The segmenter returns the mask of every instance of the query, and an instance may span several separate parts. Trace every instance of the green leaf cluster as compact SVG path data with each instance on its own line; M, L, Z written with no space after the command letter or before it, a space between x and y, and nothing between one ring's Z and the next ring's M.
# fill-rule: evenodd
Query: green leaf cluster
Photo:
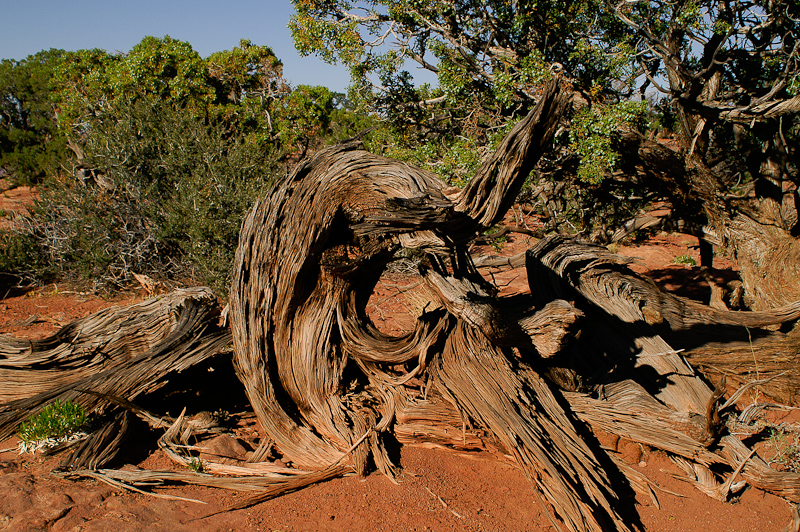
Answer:
M673 258L672 263L675 264L683 265L696 266L696 262L695 259L688 255L680 255Z
M29 280L37 279L44 280L51 280L55 274L55 267L50 261L45 249L41 246L39 241L30 231L6 231L0 230L0 272L16 274Z
M601 201L630 202L630 198L658 197L673 204L675 215L697 217L698 203L685 201L694 191L664 187L656 172L644 173L650 177L609 175L620 167L620 132L659 128L683 153L718 171L722 190L780 160L792 190L798 182L796 154L798 115L786 101L800 93L800 66L797 43L800 26L800 4L794 1L713 2L709 0L626 2L603 0L517 0L293 0L297 13L289 24L299 51L350 67L354 100L392 125L396 145L390 151L396 156L419 162L457 184L482 156L466 157L465 150L486 150L494 132L524 115L535 103L544 82L557 73L565 84L582 96L575 99L575 113L561 125L569 132L569 143L560 142L547 159L559 160L560 170L539 171L540 191L557 186L561 199L548 192L546 202L573 206L575 217L561 216L569 224L585 220ZM437 88L415 86L412 66L437 75ZM630 207L607 207L617 213L631 213ZM796 215L784 220L797 231ZM585 222L579 230L593 231Z
M472 138L460 137L449 139L443 138L425 142L395 141L397 136L392 135L390 141L386 143L387 136L383 137L383 142L378 141L377 137L373 137L372 142L384 144L384 155L395 159L404 160L428 170L439 176L442 180L451 185L461 187L465 186L468 181L481 165L483 156L487 154L488 150L477 144Z
M375 113L389 124L392 131L382 133L387 145L379 147L384 154L423 166L453 185L464 186L506 131L529 111L545 83L559 73L592 99L590 112L581 117L571 143L562 143L560 149L570 149L572 156L586 159L579 165L568 159L564 166L581 171L576 185L597 183L617 162L614 127L641 127L638 120L646 115L636 110L636 118L629 117L624 103L632 98L639 74L636 68L637 38L615 15L613 4L600 0L564 2L556 0L490 1L432 0L294 0L297 14L290 23L297 48L304 54L316 54L328 61L347 65L352 70L352 89L363 109ZM413 63L436 74L438 87L415 86L410 67Z
M86 425L87 419L86 413L83 407L69 400L62 402L58 399L43 408L39 413L20 425L18 432L20 439L25 443L36 443L51 439L57 440L75 433L79 431Z
M384 79L401 75L409 62L417 62L420 66L437 74L439 86L451 104L466 98L472 106L510 110L526 102L557 65L582 86L589 87L600 78L605 85L616 75L624 61L630 62L633 38L614 15L612 5L602 0L585 0L565 3L559 0L526 0L511 3L504 0L475 1L435 0L293 0L297 12L289 24L297 48L303 55L314 54L331 63L342 63L352 69L354 87L369 87L377 101L394 88ZM580 50L581 46L594 48L592 55Z
M493 86L494 97L505 107L511 107L517 98L519 92L532 92L537 87L552 78L552 74L542 52L534 49L530 54L523 58L515 66L507 65L505 69L496 71Z
M126 105L125 112L96 121L86 146L87 162L93 173L86 180L46 192L37 214L37 239L52 252L60 274L66 277L77 274L78 278L104 280L110 285L123 285L131 272L144 273L159 279L191 278L226 293L228 274L238 238L238 230L244 213L279 173L275 153L242 135L230 135L225 122L204 124L185 111L158 100L140 99ZM44 229L55 226L65 238L57 240Z
M570 136L572 146L581 159L577 174L582 181L593 184L601 182L608 174L616 168L619 157L614 145L618 138L620 130L627 128L640 130L645 127L647 120L647 111L646 102L622 101L612 105L599 105L579 112L573 120Z
M21 61L6 59L0 61L0 166L19 183L36 184L47 175L56 172L65 158L66 139L56 125L57 106L53 98L53 68L62 60L63 52L59 50L49 50L40 52Z

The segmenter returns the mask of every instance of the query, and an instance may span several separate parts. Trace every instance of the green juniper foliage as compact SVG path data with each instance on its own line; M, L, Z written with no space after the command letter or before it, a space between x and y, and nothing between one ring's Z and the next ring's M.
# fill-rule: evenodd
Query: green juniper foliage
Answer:
M673 258L672 263L675 264L680 264L685 265L696 266L696 262L695 259L688 255L681 255Z
M41 182L46 176L55 173L66 160L66 137L59 129L56 122L57 106L53 75L53 71L63 58L64 51L52 49L40 52L20 61L8 59L0 60L0 166L19 184L35 184Z
M598 209L619 184L598 186L617 165L619 158L615 128L644 129L646 105L635 92L637 73L633 37L606 2L591 0L569 3L527 0L520 2L495 1L409 0L395 1L367 0L359 2L294 0L297 12L290 23L297 49L304 54L316 54L330 62L343 64L351 69L353 100L384 118L391 127L380 149L387 155L417 164L434 172L450 184L463 187L508 131L521 119L534 104L543 85L557 74L565 74L576 89L585 94L589 105L579 113L570 134L560 135L556 159L550 167L567 169L556 174L536 169L528 191L551 187L544 181L568 181L572 197L564 203L558 220L580 227L627 214L631 209ZM436 75L439 87L413 86L411 63ZM381 37L391 30L392 44Z
M109 54L102 50L43 53L20 64L5 62L0 69L0 105L27 95L12 86L13 77L36 66L53 83L36 85L37 95L59 113L38 113L53 138L45 144L38 133L33 142L41 149L61 149L59 164L41 168L46 173L41 200L15 230L0 231L0 271L42 281L55 277L89 284L96 290L119 290L132 282L133 274L145 274L159 281L208 285L225 297L242 218L258 196L263 196L275 180L284 176L297 159L329 142L347 138L370 126L370 120L355 114L346 98L323 87L291 87L282 76L282 65L270 48L242 40L238 47L201 58L188 43L167 37L146 37L127 54ZM21 121L12 122L0 115L0 143L8 141L21 150ZM15 151L3 145L3 157Z
M724 195L743 182L755 182L759 194L774 195L769 175L759 183L760 170L780 164L796 186L798 180L797 150L800 115L787 102L800 92L800 63L796 38L800 31L800 3L786 0L721 3L708 0L629 2L590 0L567 2L547 0L292 0L297 12L290 23L297 50L350 68L352 100L385 119L392 127L392 155L426 166L452 184L461 185L490 150L490 135L523 117L537 99L545 82L557 75L574 91L573 116L566 118L555 149L543 159L531 178L542 210L561 229L599 235L640 213L641 199L670 201L676 218L691 219L706 216L691 187L667 186L659 172L641 172L634 138L664 136L687 158L714 170ZM438 87L414 86L413 73L421 69L437 77ZM461 156L466 147L474 156Z

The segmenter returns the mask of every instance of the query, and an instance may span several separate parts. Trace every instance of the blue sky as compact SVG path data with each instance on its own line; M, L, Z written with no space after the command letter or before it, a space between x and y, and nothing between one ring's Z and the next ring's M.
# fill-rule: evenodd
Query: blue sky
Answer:
M250 39L254 44L270 46L284 65L284 74L292 85L322 85L343 93L350 81L346 67L329 65L314 57L302 57L295 51L290 33L286 26L294 10L290 0L233 1L183 0L0 0L0 58L21 59L44 49L55 48L70 50L100 48L112 52L127 52L145 36L170 37L189 42L201 56L206 57L214 52L233 48L242 39Z

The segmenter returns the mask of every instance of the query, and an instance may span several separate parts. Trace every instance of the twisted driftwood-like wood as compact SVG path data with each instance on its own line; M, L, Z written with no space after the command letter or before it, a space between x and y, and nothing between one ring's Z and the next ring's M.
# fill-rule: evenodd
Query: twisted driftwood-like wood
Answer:
M797 320L799 303L760 312L728 312L678 298L628 271L624 260L603 249L551 235L508 264L526 262L530 293L500 298L496 287L480 276L466 248L470 241L500 220L552 138L570 99L555 81L544 91L536 108L516 126L464 190L453 192L431 173L363 151L358 142L348 142L317 152L255 205L243 223L235 261L229 308L232 336L218 326L214 296L205 290L177 292L165 298L79 320L42 343L0 339L0 406L0 437L10 434L21 420L54 398L73 399L94 410L110 407L105 424L71 449L64 463L73 467L67 476L96 478L124 488L179 481L253 492L230 509L236 509L349 472L365 473L370 463L391 478L395 471L386 449L390 439L462 449L491 449L512 457L532 483L533 494L552 509L554 529L578 532L639 529L631 489L657 499L651 481L605 453L584 424L667 451L698 488L723 501L748 483L800 503L800 475L774 471L728 430L725 423L750 426L753 412L725 416L730 406L687 361L731 371L743 356L743 330L751 352L773 353L796 344L794 336L763 328ZM166 372L177 371L215 354L232 337L235 368L266 435L249 461L240 465L208 463L205 469L226 479L166 471L115 471L100 468L114 455L132 413L165 431L158 444L177 464L190 465L186 452L192 437L213 430L181 414L176 420L152 414L131 403L136 396L159 386ZM411 331L395 337L378 330L367 317L366 306L380 277L402 248L413 249L422 257L417 277L427 295ZM262 461L273 448L291 468ZM742 352L727 359L720 346L727 343Z
M156 347L173 334L186 334L186 323L178 323L185 320L205 322L216 318L219 312L216 306L216 298L209 289L177 290L169 295L150 299L132 306L122 308L114 307L103 310L89 317L71 322L49 337L41 340L18 339L10 336L0 336L0 382L4 383L0 390L0 403L27 398L85 377L95 376Z
M399 410L414 402L401 386L423 372L460 412L484 428L517 458L518 463L571 530L627 529L616 494L593 451L582 440L569 417L540 378L520 378L515 371L512 344L527 336L522 323L502 320L502 308L473 267L465 246L478 232L495 223L507 210L537 159L549 144L569 97L553 84L529 116L523 119L462 193L448 198L442 183L430 173L362 151L355 142L326 149L308 160L252 210L243 225L234 268L230 308L237 371L264 428L288 460L305 468L323 468L336 461L361 437L368 435L352 454L353 467L363 472L369 454L380 471L393 475L383 442ZM416 330L404 336L390 338L371 327L365 312L366 302L387 263L402 246L424 251L429 259L423 278L436 298L418 320Z
M229 332L219 327L219 309L214 294L206 288L175 290L168 295L124 307L114 307L68 324L51 337L36 342L0 335L0 422L0 441L16 431L20 423L54 400L70 400L83 406L90 412L105 408L115 411L116 407L107 397L118 397L128 400L160 388L171 373L182 371L218 353L230 339ZM114 456L127 426L127 414L125 410L110 414L110 420L69 455L65 463L70 466L95 468L105 463Z
M577 417L673 453L701 489L721 499L742 485L732 481L740 472L749 482L764 485L765 469L720 431L719 397L658 331L678 335L696 327L745 325L755 327L797 319L799 305L761 313L727 313L665 295L646 282L609 266L621 261L608 252L550 237L530 252L528 264L531 298L497 298L495 288L479 276L464 245L503 216L527 175L549 143L568 98L553 84L533 111L510 135L464 190L453 195L433 174L364 152L355 141L326 149L303 163L254 208L243 224L235 263L230 305L236 368L262 425L288 461L307 469L324 469L347 458L357 471L364 472L370 454L377 468L391 477L394 469L383 446L392 429L401 441L422 441L462 448L496 447L511 455L569 530L626 530L637 525L619 482L627 475L632 487L653 491L629 468L615 465L584 433ZM411 332L392 338L373 327L364 311L371 292L395 253L403 247L417 249L426 256L419 274L431 297ZM620 386L597 406L585 395L575 394L559 399L540 374L559 382L579 383L624 374ZM587 342L569 343L578 327L598 344L575 356L581 367L570 367L563 354L587 348ZM709 467L730 466L735 474L722 484ZM629 414L620 400L638 390L640 397ZM723 450L713 453L708 447L721 440ZM567 302L578 294L584 303L574 306ZM574 413L564 409L567 399L574 405Z
M599 384L600 401L573 394L566 395L577 415L591 424L615 434L671 452L697 486L711 496L725 501L736 486L733 481L738 473L751 485L776 493L793 502L800 502L800 474L775 471L734 436L725 433L719 413L719 391L714 393L658 331L675 338L689 336L692 328L701 326L706 344L730 341L735 328L775 325L797 320L800 305L794 304L763 312L733 312L716 309L662 292L651 282L638 277L624 266L628 261L599 247L581 244L553 235L542 240L528 252L528 282L537 288L540 299L576 296L584 298L583 309L587 316L583 339L594 347L591 358L583 358L579 363L583 370L591 372ZM720 462L728 464L733 472L723 484L707 466ZM794 343L790 337L761 342L773 351ZM707 359L710 353L701 346L696 348ZM607 359L598 365L598 349ZM714 454L704 450L713 446L719 447ZM792 372L791 363L783 368Z

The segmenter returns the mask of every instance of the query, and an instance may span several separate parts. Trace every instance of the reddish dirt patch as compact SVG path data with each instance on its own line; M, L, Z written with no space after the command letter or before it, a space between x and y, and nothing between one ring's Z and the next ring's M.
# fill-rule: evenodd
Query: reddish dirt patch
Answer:
M107 532L152 531L352 531L542 531L555 530L528 481L512 463L487 454L466 455L440 449L406 446L400 450L401 473L396 484L379 474L338 479L246 509L206 518L202 517L235 502L240 494L205 488L157 488L156 493L198 499L208 504L161 499L148 495L129 493L92 481L71 482L50 475L57 459L15 453L16 438L0 443L0 531ZM672 475L680 476L680 471L665 455L622 440L615 446L620 457L655 481L665 491L657 491L660 509L647 499L621 495L646 531L769 532L782 530L790 521L791 506L777 497L750 488L731 504L714 501ZM58 326L112 304L132 302L134 298L111 302L91 295L58 292L51 286L39 291L5 298L0 302L0 333L32 338L54 333ZM620 248L620 252L643 259L640 268L670 289L680 290L695 277L695 268L671 265L675 255L696 254L696 240L686 235L661 235L641 246ZM420 298L399 298L398 291L411 291L408 278L397 274L375 290L372 313L380 328L396 334L410 325L391 317L412 310ZM489 274L508 291L526 290L524 271L498 269ZM152 451L127 465L161 470L177 468L161 451ZM252 422L241 424L232 434L245 449L251 449L258 439L258 427ZM501 252L511 255L531 245L529 237L512 236ZM602 444L610 445L609 439L599 435ZM124 459L113 466L124 466Z
M619 254L633 258L635 262L630 265L631 270L649 276L664 290L679 295L708 303L711 291L707 282L701 274L699 244L697 236L678 233L662 233L650 237L635 245L623 245L614 250ZM739 277L732 261L723 256L714 256L713 267L709 272L715 283L722 285ZM680 264L679 260L686 257L692 259L695 264Z
M18 187L14 187L8 179L4 178L0 180L0 230L11 227L13 213L25 212L35 199L39 197L39 191L34 187L22 186Z
M203 519L205 515L236 502L237 494L205 488L157 489L159 493L202 500L205 504L161 499L134 493L122 493L95 481L71 482L50 476L53 461L7 453L0 453L0 491L4 501L0 507L0 530L17 531L42 530L88 532L155 530L172 531L219 531L240 530L297 532L328 531L431 531L446 532L471 531L502 532L554 529L526 479L517 468L488 455L462 455L442 450L406 447L401 452L402 471L396 485L377 473L362 479L355 477L336 479L247 509ZM661 452L642 456L636 444L622 442L620 453L664 489L680 496L659 492L660 510L647 500L630 501L646 531L769 532L782 530L790 519L790 507L777 497L750 489L732 504L710 500L689 485L672 477L681 473ZM172 468L167 459L157 451L139 465L156 469Z
M44 288L5 298L0 293L0 334L8 334L21 338L35 339L54 334L61 327L74 320L88 316L112 305L126 305L142 300L133 295L126 295L110 300L91 294L68 290L60 291L58 285L49 285Z

